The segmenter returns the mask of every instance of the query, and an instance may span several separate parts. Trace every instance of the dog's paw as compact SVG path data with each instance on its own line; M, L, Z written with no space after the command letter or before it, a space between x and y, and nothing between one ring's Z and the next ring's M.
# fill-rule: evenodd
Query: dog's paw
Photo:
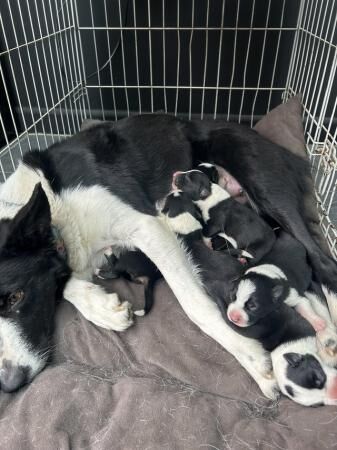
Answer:
M71 302L85 318L99 327L110 330L123 331L133 324L133 315L131 305L127 302L121 303L117 294L113 293L109 294L104 291L101 287L90 282L82 282L81 284L69 285L65 288L64 295L65 299Z

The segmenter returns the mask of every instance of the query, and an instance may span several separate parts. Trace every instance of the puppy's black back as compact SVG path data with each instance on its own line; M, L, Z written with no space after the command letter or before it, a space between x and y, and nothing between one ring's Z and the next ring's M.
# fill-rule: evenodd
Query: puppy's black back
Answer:
M280 268L284 272L288 279L290 286L296 288L299 293L303 294L308 288L311 283L312 277L312 269L308 262L306 250L302 244L288 233L284 231L280 231L274 244L270 252L261 259L260 263L273 264Z

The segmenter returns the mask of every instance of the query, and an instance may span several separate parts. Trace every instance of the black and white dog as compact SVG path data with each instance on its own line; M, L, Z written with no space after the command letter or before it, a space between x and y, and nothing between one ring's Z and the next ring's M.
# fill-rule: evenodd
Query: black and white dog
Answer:
M231 352L252 376L266 396L273 398L277 389L277 381L266 377L266 363L270 359L263 348L255 348L252 359L249 339L239 337L224 321L218 308L205 293L200 280L175 236L159 219L155 204L169 193L173 172L190 170L199 161L215 163L230 172L262 212L270 216L293 234L305 245L319 280L326 284L329 293L337 293L337 271L335 262L322 251L306 225L307 213L301 203L302 193L309 189L311 175L302 159L260 137L257 133L241 126L214 121L185 121L166 115L139 115L113 123L103 123L80 133L41 152L32 152L24 156L22 163L1 187L0 295L2 307L0 318L0 382L2 390L13 391L32 379L47 364L46 343L51 336L55 299L63 287L67 274L66 268L61 268L51 238L51 225L58 230L64 241L72 274L62 294L89 320L106 329L124 330L133 323L130 305L92 283L92 272L104 262L104 250L108 247L139 249L153 261L167 281L185 312L201 329Z

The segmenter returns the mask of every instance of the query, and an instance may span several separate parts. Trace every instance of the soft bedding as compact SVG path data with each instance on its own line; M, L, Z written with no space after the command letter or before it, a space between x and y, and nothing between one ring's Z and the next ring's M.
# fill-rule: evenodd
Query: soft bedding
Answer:
M187 318L165 281L161 279L155 287L155 303L150 315L136 319L135 325L123 333L110 332L98 328L88 322L67 302L61 302L57 313L53 362L32 383L14 394L0 393L0 448L8 450L31 449L52 450L74 449L153 450L240 449L327 449L337 447L336 409L332 407L305 408L284 398L277 402L271 402L262 396L257 386L236 360L219 345L203 333ZM282 105L264 118L257 130L264 134L263 128L269 130L268 121L276 126L278 143L297 152L301 146L304 152L303 131L301 125L299 98L294 98L286 105ZM120 297L133 303L137 310L144 302L142 286L120 280L102 282L108 290L119 293ZM317 225L317 212L312 202L313 222ZM281 143L282 135L287 138Z

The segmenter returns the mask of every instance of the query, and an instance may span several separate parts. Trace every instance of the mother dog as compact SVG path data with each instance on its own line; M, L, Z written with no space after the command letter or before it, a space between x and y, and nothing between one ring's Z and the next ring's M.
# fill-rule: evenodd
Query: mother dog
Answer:
M303 160L262 138L253 131L240 126L215 122L188 122L166 115L140 115L112 123L102 123L52 146L44 152L35 151L25 155L22 162L1 188L0 220L0 381L2 391L11 392L32 379L46 364L56 298L64 288L63 295L89 320L101 327L120 331L125 329L133 322L129 304L119 300L116 294L109 294L91 282L94 269L102 264L105 247L139 248L157 265L189 318L236 357L258 384L265 395L273 399L278 387L272 377L269 356L256 341L239 336L226 325L217 307L204 292L202 285L183 248L158 217L155 205L170 191L173 172L188 170L199 161L208 161L226 168L240 183L261 212L271 217L301 241L306 247L317 277L331 292L337 292L337 271L334 261L323 252L308 229L309 220L301 205L301 197L310 187L308 169ZM62 236L67 252L71 275L55 247L53 236L54 231Z

